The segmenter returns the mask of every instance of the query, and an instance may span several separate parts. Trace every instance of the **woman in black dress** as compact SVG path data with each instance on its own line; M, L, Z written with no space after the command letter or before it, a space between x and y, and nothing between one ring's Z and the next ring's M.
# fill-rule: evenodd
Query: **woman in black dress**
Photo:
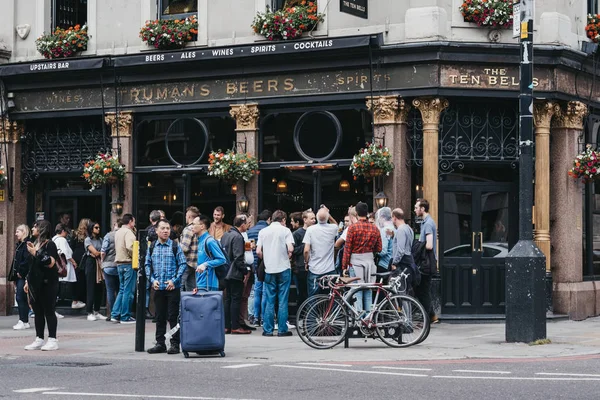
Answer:
M32 344L25 346L25 350L58 350L57 331L57 318L55 312L59 284L58 271L54 261L58 258L57 247L51 239L53 231L49 221L43 220L35 223L32 229L32 235L35 241L27 243L27 249L32 258L30 269L24 289L28 294L31 306L36 316L35 321L36 338ZM48 341L44 345L44 333L46 322L48 326Z

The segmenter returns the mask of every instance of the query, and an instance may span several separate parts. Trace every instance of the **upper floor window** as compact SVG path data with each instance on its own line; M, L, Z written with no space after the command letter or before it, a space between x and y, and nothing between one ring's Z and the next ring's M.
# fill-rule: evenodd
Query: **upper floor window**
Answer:
M271 9L274 11L279 10L283 8L286 2L286 0L271 0Z
M198 0L159 0L159 8L160 14L162 19L183 18L198 13Z
M598 0L587 0L587 2L588 14L592 14L593 15L598 13L599 12L598 5Z
M78 25L86 25L88 16L87 13L87 6L88 0L53 0L53 22L54 28L58 27L66 29Z

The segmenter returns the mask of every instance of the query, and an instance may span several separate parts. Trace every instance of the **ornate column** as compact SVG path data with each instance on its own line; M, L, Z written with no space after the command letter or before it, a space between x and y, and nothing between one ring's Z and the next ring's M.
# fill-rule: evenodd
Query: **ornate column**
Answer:
M550 128L553 115L561 109L556 102L549 101L535 102L533 112L535 132L535 181L534 202L535 206L534 225L534 240L539 249L543 252L546 257L546 271L550 272L551 258L550 225Z
M410 107L404 100L395 95L383 96L366 97L366 103L368 110L372 112L374 123L374 139L387 147L391 153L394 170L389 177L383 177L383 190L388 198L388 204L391 208L400 207L407 213L411 208L411 174L406 162L409 156L409 147L406 139L407 127L407 118ZM377 208L373 200L373 211ZM381 188L374 187L375 191Z
M19 139L23 131L23 126L15 121L0 117L0 165L5 166L5 173L10 181L0 188L0 315L7 315L14 303L14 285L6 280L11 267L15 245L14 233L16 226L27 223L27 192L20 191L21 167L21 147Z
M258 124L259 114L258 103L247 103L245 104L231 104L230 115L236 120L236 138L237 146L236 151L240 151L244 150L252 156L258 157L259 128ZM249 201L249 213L254 216L255 222L258 214L258 177L256 176L249 180L245 185L245 194ZM239 181L236 196L236 207L235 214L239 213L239 209L237 209L237 204L244 192L244 183Z
M551 175L550 199L552 206L550 211L552 254L551 268L553 276L553 308L555 313L568 314L571 319L581 320L598 313L598 298L594 282L583 282L583 259L582 250L583 229L582 204L583 184L568 176L567 172L573 165L573 160L580 150L578 140L583 130L583 120L587 113L586 105L575 100L560 105L552 124L552 142L550 152L552 166Z
M441 112L449 106L449 102L443 98L437 98L425 97L413 99L413 106L419 110L421 114L423 122L423 198L429 201L430 205L429 213L437 225L439 224L438 213L439 155L439 125Z
M119 155L121 163L125 165L127 173L123 185L123 193L121 194L123 198L123 214L128 213L133 213L133 200L132 196L133 190L133 176L131 172L133 168L133 144L132 140L133 126L133 111L120 111L117 119L116 112L108 112L105 116L105 123L111 127L111 134L113 151L120 151ZM119 184L115 184L112 189L112 197L113 201L119 198ZM111 225L115 223L118 216L111 213Z

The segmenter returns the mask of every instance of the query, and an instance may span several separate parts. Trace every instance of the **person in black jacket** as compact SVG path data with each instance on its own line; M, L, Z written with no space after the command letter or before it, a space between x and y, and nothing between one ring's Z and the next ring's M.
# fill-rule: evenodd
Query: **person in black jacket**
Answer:
M27 244L29 241L29 236L30 232L28 226L23 224L17 227L15 234L17 241L15 255L9 279L14 282L16 291L16 298L18 306L19 316L19 320L17 324L12 327L16 330L29 329L30 327L28 314L29 312L29 306L24 288L29 270L29 265L31 257L27 249Z
M25 346L25 350L58 350L57 331L57 318L55 311L59 284L58 275L58 270L55 264L58 257L57 247L51 239L53 231L49 221L43 220L35 223L32 229L32 235L35 239L35 243L27 242L27 249L32 258L30 269L24 289L28 295L35 315L35 322L36 338L32 344ZM44 345L44 333L46 321L48 325L48 341Z
M294 213L290 215L293 227L297 224L298 228L293 231L294 244L294 249L292 255L293 267L293 271L296 277L297 283L297 293L298 297L297 302L298 308L308 297L308 285L307 281L308 277L308 272L304 260L304 245L303 241L307 228L315 224L316 220L314 212L310 209L309 209L301 213Z
M225 233L221 239L221 244L231 263L228 273L225 279L225 327L226 333L239 334L250 334L252 331L242 328L240 325L239 317L242 297L245 281L249 276L250 269L245 263L244 255L245 251L245 240L242 234L247 228L247 216L242 214L235 217L233 222L233 226L229 231Z

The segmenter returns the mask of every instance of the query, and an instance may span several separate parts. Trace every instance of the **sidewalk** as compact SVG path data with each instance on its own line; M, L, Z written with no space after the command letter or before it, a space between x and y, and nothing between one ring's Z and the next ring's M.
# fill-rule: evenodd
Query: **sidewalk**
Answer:
M422 344L404 349L392 349L379 341L350 340L350 349L344 349L343 343L331 350L314 350L303 343L293 330L294 336L285 338L271 337L262 337L260 328L251 335L226 335L226 358L211 358L210 361L244 362L262 362L387 361L431 360L486 358L546 358L600 354L600 316L583 321L563 321L547 322L548 337L553 343L545 345L512 344L504 343L504 324L439 324L432 326L430 337ZM16 316L0 317L0 357L45 356L77 356L112 359L160 360L169 361L187 361L181 356L153 355L134 351L135 335L135 325L122 325L101 321L90 322L83 316L67 316L59 321L58 334L60 350L56 352L27 352L22 347L31 342L35 335L34 329L16 331L11 328L16 322ZM148 322L146 326L146 349L153 345L155 328L154 323ZM201 363L210 359L193 359Z

